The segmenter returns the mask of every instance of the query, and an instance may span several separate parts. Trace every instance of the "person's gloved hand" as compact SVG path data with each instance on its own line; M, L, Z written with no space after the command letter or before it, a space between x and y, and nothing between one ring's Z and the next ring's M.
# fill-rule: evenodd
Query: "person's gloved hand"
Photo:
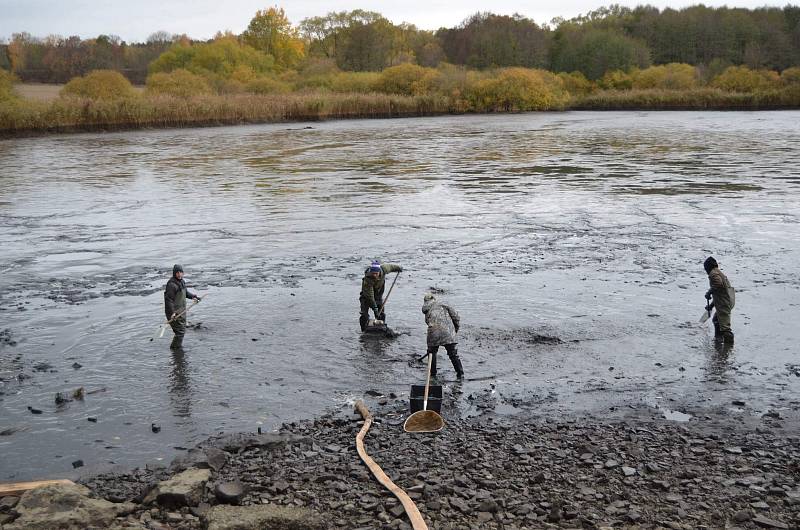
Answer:
M397 270L398 274L399 272L403 272L403 268L402 266L398 266Z
M193 299L194 300L198 302L199 302L203 299L199 296L195 295Z
M712 299L711 298L711 293L706 293L705 295L705 299L708 300Z

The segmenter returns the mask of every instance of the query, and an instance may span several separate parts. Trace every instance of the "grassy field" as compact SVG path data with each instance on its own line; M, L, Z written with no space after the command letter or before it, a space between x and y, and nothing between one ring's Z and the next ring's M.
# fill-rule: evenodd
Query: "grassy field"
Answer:
M58 98L60 90L63 88L64 84L50 84L28 83L19 83L14 86L15 90L22 98L30 100L48 102ZM144 91L144 86L133 86L139 93Z

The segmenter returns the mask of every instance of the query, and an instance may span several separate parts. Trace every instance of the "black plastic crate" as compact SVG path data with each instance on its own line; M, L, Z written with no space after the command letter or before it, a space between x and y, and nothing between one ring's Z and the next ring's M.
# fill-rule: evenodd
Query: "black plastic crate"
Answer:
M437 412L437 413L441 411L442 396L442 385L430 385L429 388L428 401L426 410L431 410ZM411 385L410 408L411 413L423 410L423 401L425 389L425 385Z

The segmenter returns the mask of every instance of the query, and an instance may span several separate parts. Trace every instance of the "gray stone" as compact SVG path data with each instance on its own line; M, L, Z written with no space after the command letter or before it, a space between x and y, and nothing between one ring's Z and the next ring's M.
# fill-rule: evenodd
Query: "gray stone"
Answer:
M213 471L217 472L224 467L227 462L228 458L228 453L217 448L213 447L208 447L203 450L207 458L208 465Z
M765 517L761 515L757 515L751 520L760 526L769 528L788 529L789 527L787 524Z
M204 517L208 530L321 530L325 527L321 518L315 513L307 509L286 507L271 505L262 505L238 507L218 505L210 509Z
M616 467L619 466L619 462L615 460L610 459L605 462L604 467L608 469L611 469Z
M159 484L155 490L155 498L159 505L171 508L186 506L197 506L202 499L205 485L211 476L211 471L207 469L189 469Z
M751 515L748 511L744 510L740 510L733 515L733 520L740 523L748 521L751 519Z
M220 503L226 504L239 505L246 492L246 488L239 480L231 482L218 483L215 488L214 492L215 496Z
M20 499L16 496L8 496L0 498L0 513L7 512L16 506Z
M636 474L636 469L631 467L623 466L621 467L623 474L627 477L632 476Z
M494 513L498 511L498 505L495 501L490 499L487 499L480 502L478 509L478 511L483 512Z
M103 528L111 526L116 517L131 514L136 507L130 503L121 503L117 504L101 499L89 498L90 491L83 486L75 484L55 484L33 489L23 494L15 508L19 516L13 523L4 525L4 530L49 530L55 528L66 530L81 530L92 527Z

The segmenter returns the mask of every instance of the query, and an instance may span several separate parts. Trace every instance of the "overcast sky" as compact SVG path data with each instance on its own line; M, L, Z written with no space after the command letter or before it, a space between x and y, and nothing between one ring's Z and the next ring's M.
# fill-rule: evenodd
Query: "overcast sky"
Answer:
M64 36L77 35L86 38L104 34L118 35L125 41L143 41L152 33L159 30L187 35L197 39L209 38L220 30L243 31L256 11L274 5L276 2L252 0L0 0L0 38L10 38L12 33L26 31L36 36L55 34ZM360 8L379 12L395 23L408 22L424 29L435 29L454 26L476 11L490 11L500 14L520 13L541 24L559 16L569 18L615 2L598 0L521 1L517 0L402 0L362 2L345 0L294 0L281 4L292 22L297 23L304 18L324 14L330 11L350 10ZM711 0L702 3L711 6L723 5L752 8L767 5L784 6L788 1L771 1L733 0L728 2ZM646 3L662 8L667 7L680 8L701 2L618 1L620 5L633 6Z

